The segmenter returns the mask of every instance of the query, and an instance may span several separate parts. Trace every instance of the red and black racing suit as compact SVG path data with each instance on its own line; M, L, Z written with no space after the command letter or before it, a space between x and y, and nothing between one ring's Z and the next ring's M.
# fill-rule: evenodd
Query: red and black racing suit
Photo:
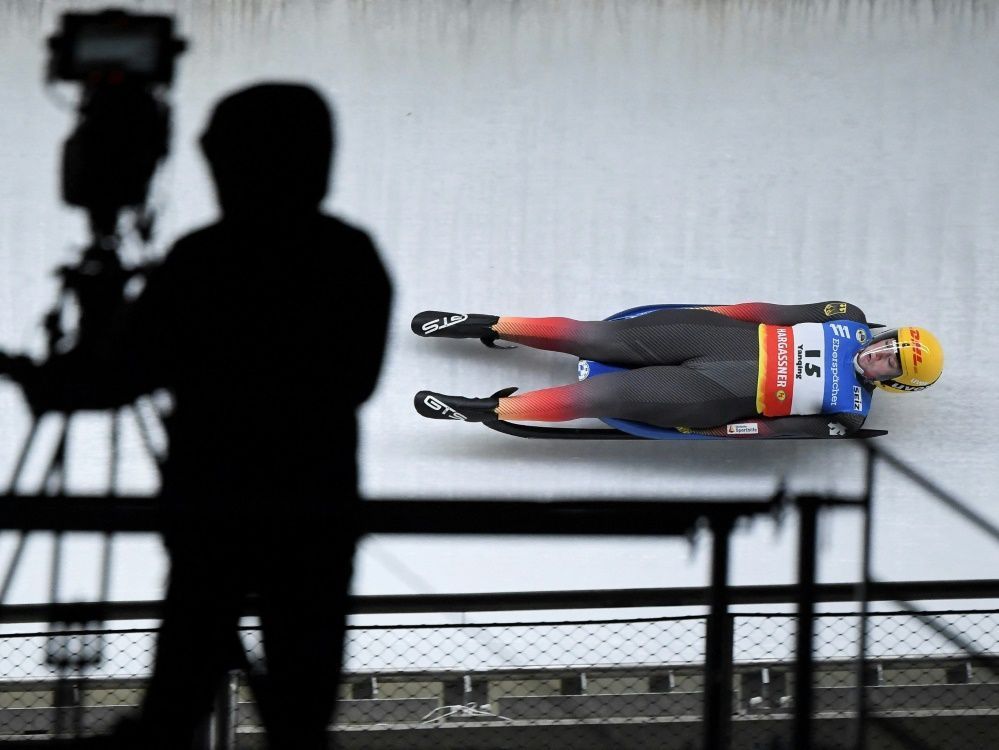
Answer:
M760 435L827 436L833 419L849 434L863 425L863 414L811 415L765 418L757 412L757 393L760 370L758 324L783 325L844 319L867 323L864 313L858 307L837 301L798 305L755 303L711 307L667 308L628 319L605 321L581 321L565 318L531 318L501 317L493 327L500 338L535 348L568 353L584 359L631 368L562 386L533 391L501 400L498 412L501 419L527 421L562 421L586 417L627 419L663 427L680 427L707 434L725 434L724 424L751 418L760 424Z

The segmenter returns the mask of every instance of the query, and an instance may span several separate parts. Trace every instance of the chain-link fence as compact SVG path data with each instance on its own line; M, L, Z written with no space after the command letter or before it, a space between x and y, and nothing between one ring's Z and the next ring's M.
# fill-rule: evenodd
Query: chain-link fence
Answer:
M501 623L352 626L348 631L346 665L334 727L343 748L701 748L702 734L705 617L704 616ZM869 617L867 662L860 670L856 657L860 620L856 613L820 614L816 620L814 702L816 748L854 748L859 681L863 683L869 712L866 747L876 750L900 748L980 749L999 746L999 679L992 656L999 653L999 610L936 612L876 612ZM155 633L147 630L5 634L0 642L0 741L59 735L88 735L105 732L139 705L153 661ZM793 614L735 613L734 621L733 749L790 748L795 620ZM263 733L246 679L236 673L222 691L215 721L240 748L263 747ZM252 660L261 650L258 630L244 629L243 639Z

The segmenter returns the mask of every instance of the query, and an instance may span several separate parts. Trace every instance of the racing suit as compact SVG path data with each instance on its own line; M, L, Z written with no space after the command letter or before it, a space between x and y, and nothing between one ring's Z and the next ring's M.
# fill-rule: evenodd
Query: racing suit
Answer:
M500 338L537 348L573 354L581 358L580 382L500 399L499 418L516 421L560 421L588 417L624 419L707 434L786 436L847 435L861 427L869 410L873 388L853 369L853 356L871 336L863 311L848 303L835 301L800 305L753 303L724 306L667 308L610 321L579 321L566 318L501 318L493 327ZM612 365L615 371L589 378L586 364L590 361Z

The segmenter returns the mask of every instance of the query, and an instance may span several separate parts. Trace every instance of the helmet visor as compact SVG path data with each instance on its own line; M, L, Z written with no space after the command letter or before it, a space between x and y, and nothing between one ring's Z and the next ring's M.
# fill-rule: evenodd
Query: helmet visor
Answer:
M901 376L902 372L897 340L894 336L872 341L857 354L857 362L866 377L873 381L887 381Z

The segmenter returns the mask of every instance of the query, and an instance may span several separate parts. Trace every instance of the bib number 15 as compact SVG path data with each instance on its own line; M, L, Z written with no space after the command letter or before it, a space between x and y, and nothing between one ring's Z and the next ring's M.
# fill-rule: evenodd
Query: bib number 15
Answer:
M804 371L807 376L821 377L821 366L815 364L811 362L806 362L804 366ZM804 350L804 357L807 359L821 359L821 350Z

